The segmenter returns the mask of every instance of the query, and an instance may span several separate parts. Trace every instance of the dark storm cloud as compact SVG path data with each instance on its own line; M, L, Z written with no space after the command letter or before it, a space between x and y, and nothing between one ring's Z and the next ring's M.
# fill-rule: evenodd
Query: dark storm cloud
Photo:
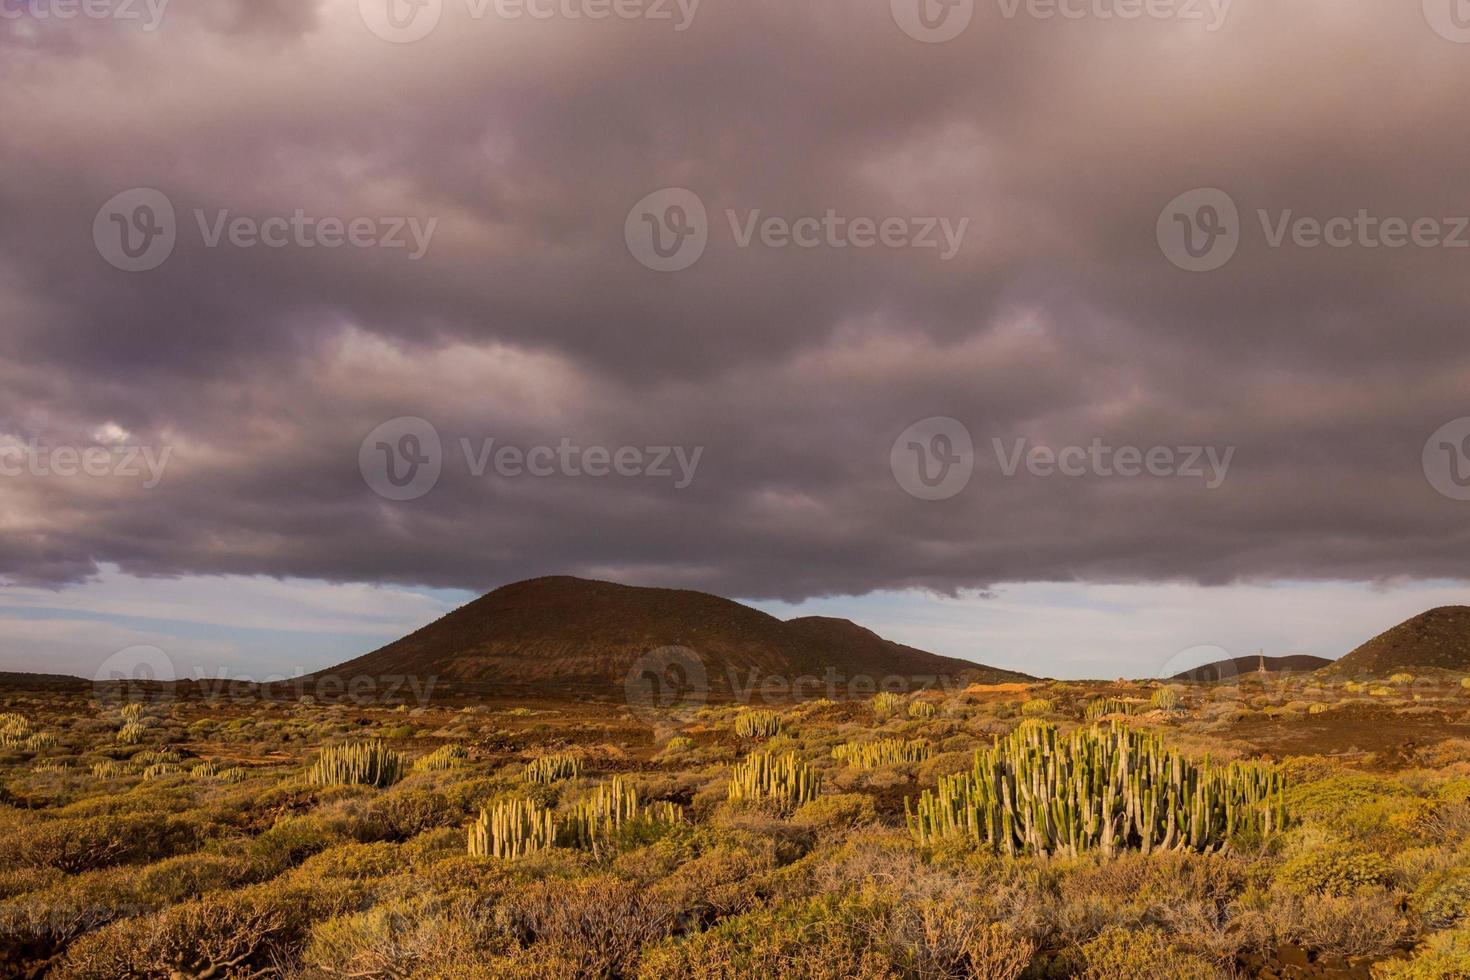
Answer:
M1437 36L1417 7L1236 0L1218 32L1177 19L1084 19L1038 19L981 2L965 34L942 45L911 40L884 3L703 2L686 31L656 19L474 19L454 0L430 37L400 45L373 36L354 2L177 4L154 32L107 20L0 23L0 446L169 447L164 479L22 475L0 479L0 577L64 585L111 561L136 574L255 573L482 588L537 573L568 572L784 598L912 585L949 591L1003 580L1462 577L1470 506L1434 492L1420 462L1429 433L1468 414L1470 249L1270 247L1255 212L1414 218L1470 215L1463 105L1470 49ZM651 478L473 477L458 441L705 449L691 487ZM969 220L959 254L945 262L934 249L738 248L724 213ZM1212 491L1200 479L1003 476L994 438L1049 446L1236 447L1226 481ZM208 247L195 218L292 216L436 221L429 249ZM395 504L370 491L357 465L364 436L398 415L430 419L446 443L444 474L427 497ZM695 190L710 212L709 250L685 272L653 273L632 258L622 232L633 203L665 186ZM1154 224L1171 198L1199 186L1226 189L1243 216L1240 251L1220 270L1189 274L1164 258ZM976 441L976 476L959 496L925 503L899 489L888 452L906 426L934 415L962 420ZM159 189L177 210L178 245L161 268L132 274L112 268L93 245L93 220L104 201L135 186Z

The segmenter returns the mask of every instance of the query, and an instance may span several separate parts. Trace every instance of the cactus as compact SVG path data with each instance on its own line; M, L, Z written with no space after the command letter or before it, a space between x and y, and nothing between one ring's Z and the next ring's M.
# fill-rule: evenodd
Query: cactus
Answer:
M759 740L773 737L781 732L783 720L778 712L766 710L750 710L741 712L735 719L734 730L740 737Z
M1180 707L1180 697L1176 690L1166 687L1161 687L1154 692L1151 698L1151 706L1156 709L1173 712Z
M141 743L146 735L146 727L138 721L126 721L117 732L116 739L119 744L126 745L135 745Z
M904 709L907 702L902 696L891 692L881 692L873 697L870 702L875 716L878 720L884 720Z
M625 784L621 777L614 777L611 782L598 786L592 796L578 803L558 825L557 841L569 846L599 852L620 838L624 831L640 825L673 824L682 821L682 813L676 804L661 802L651 805L640 804L636 789Z
M1143 708L1141 704L1114 698L1100 698L1089 703L1085 711L1085 718L1090 723L1095 722L1107 716L1114 715L1135 715Z
M817 798L820 788L820 776L814 769L798 760L793 752L777 758L766 752L755 752L733 769L727 791L728 799L733 802L772 801L783 809L793 808Z
M849 742L833 747L831 754L833 759L859 769L871 769L881 766L920 762L928 758L930 754L930 745L922 740L881 739L873 742Z
M1068 855L1097 850L1110 857L1124 850L1188 850L1206 852L1222 849L1237 832L1269 834L1288 825L1283 777L1261 765L1194 763L1165 747L1162 738L1116 725L1079 730L1066 737L1044 723L1030 723L976 755L973 770L941 778L936 791L925 790L914 807L904 800L909 829L916 842L925 845L953 837L987 844L1003 854Z
M479 817L469 830L468 841L468 854L475 857L492 857L508 860L518 858L553 845L557 837L553 813L532 801L518 799L498 803L482 809Z
M114 760L107 760L93 764L91 771L93 778L104 779L121 778L133 774L134 768Z
M18 748L24 746L34 734L28 719L21 715L13 713L0 714L0 746L7 748Z
M156 763L145 768L142 773L142 777L145 781L183 774L184 770L182 766L174 763Z
M561 780L574 778L579 774L581 766L579 757L571 754L563 753L544 756L534 759L527 764L526 776L531 783L550 784Z
M1052 700L1045 698L1036 698L1025 701L1021 706L1021 714L1026 717L1035 717L1047 714L1054 710L1055 705Z
M134 722L140 720L143 712L143 705L140 703L133 702L123 705L120 709L120 715L124 722Z
M336 785L365 785L383 788L392 785L402 777L404 769L404 756L386 747L381 741L370 741L325 748L305 776L309 785L321 787Z
M418 758L413 765L414 771L421 772L442 771L458 767L468 759L468 752L463 746L456 743L452 743L444 745L425 755Z
M247 770L242 767L230 767L218 772L216 778L220 781L226 783L236 783L243 782L247 775Z
M908 710L908 714L911 719L921 720L935 717L938 712L937 706L933 702L925 701L915 701L909 704Z

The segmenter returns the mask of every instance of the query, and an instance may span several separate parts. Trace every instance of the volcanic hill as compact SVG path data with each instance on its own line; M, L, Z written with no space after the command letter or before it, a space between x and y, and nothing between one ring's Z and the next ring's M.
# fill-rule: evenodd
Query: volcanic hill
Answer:
M637 587L568 577L545 577L507 585L380 649L320 673L340 677L435 677L441 687L499 694L538 694L548 696L621 695L631 670L646 656L670 646L694 650L707 674L710 693L718 695L768 677L835 676L840 686L859 676L877 681L893 676L989 683L1029 679L1024 675L930 653L887 640L850 621L816 616L784 621L731 600L695 591Z
M1439 669L1460 672L1470 671L1470 606L1447 606L1429 610L1402 623L1364 643L1334 665L1333 672L1365 676L1378 676L1429 669Z

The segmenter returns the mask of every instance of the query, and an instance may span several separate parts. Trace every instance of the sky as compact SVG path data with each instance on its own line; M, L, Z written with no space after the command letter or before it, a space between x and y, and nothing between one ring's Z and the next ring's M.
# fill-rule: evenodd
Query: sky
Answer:
M372 648L486 590L538 574L565 574L714 591L784 614L828 609L933 651L1059 676L1142 674L1194 647L1337 655L1418 610L1463 600L1470 529L1470 197L1465 191L1470 34L1452 16L1457 0L1399 4L1258 0L1175 3L888 0L636 2L605 8L579 0L208 0L92 5L33 0L0 8L0 572L0 668L88 670L125 646L157 646L185 668L255 675L312 669Z

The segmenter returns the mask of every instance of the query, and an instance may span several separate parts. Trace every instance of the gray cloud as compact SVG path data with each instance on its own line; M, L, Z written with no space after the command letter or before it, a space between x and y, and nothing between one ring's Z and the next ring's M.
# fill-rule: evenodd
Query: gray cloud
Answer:
M1219 33L1192 23L1010 20L983 3L965 36L922 45L897 30L886 3L704 3L687 32L654 21L468 21L454 1L429 39L399 46L372 37L353 2L180 4L152 34L105 22L0 26L0 439L89 446L106 426L173 454L165 479L151 491L124 477L0 479L0 576L20 583L72 584L109 562L136 574L254 573L475 588L560 571L788 599L906 586L951 591L1000 581L1462 577L1469 505L1437 495L1420 468L1424 440L1445 422L1467 414L1469 249L1269 248L1255 211L1413 218L1470 213L1463 189L1468 143L1455 95L1470 77L1470 50L1437 37L1417 10L1238 0ZM457 453L459 437L512 443L705 447L696 481L685 491L651 479L474 479ZM927 250L740 249L723 212L970 218L963 250L949 263ZM1197 480L1003 477L990 442L1023 437L1045 445L1236 446L1227 483L1208 493ZM430 253L415 263L393 249L205 248L192 212L438 219ZM391 504L370 492L357 468L361 440L382 421L407 414L432 420L451 450L439 485L422 500ZM889 470L889 448L908 424L933 415L963 420L978 444L976 476L962 495L932 504L905 495ZM663 275L639 266L622 237L634 201L670 185L694 189L712 215L710 249L691 270ZM90 234L97 209L115 193L140 185L164 191L179 213L179 245L160 269L128 275L102 261ZM1168 263L1154 238L1160 209L1195 186L1226 189L1243 213L1243 243L1224 269L1191 275Z

